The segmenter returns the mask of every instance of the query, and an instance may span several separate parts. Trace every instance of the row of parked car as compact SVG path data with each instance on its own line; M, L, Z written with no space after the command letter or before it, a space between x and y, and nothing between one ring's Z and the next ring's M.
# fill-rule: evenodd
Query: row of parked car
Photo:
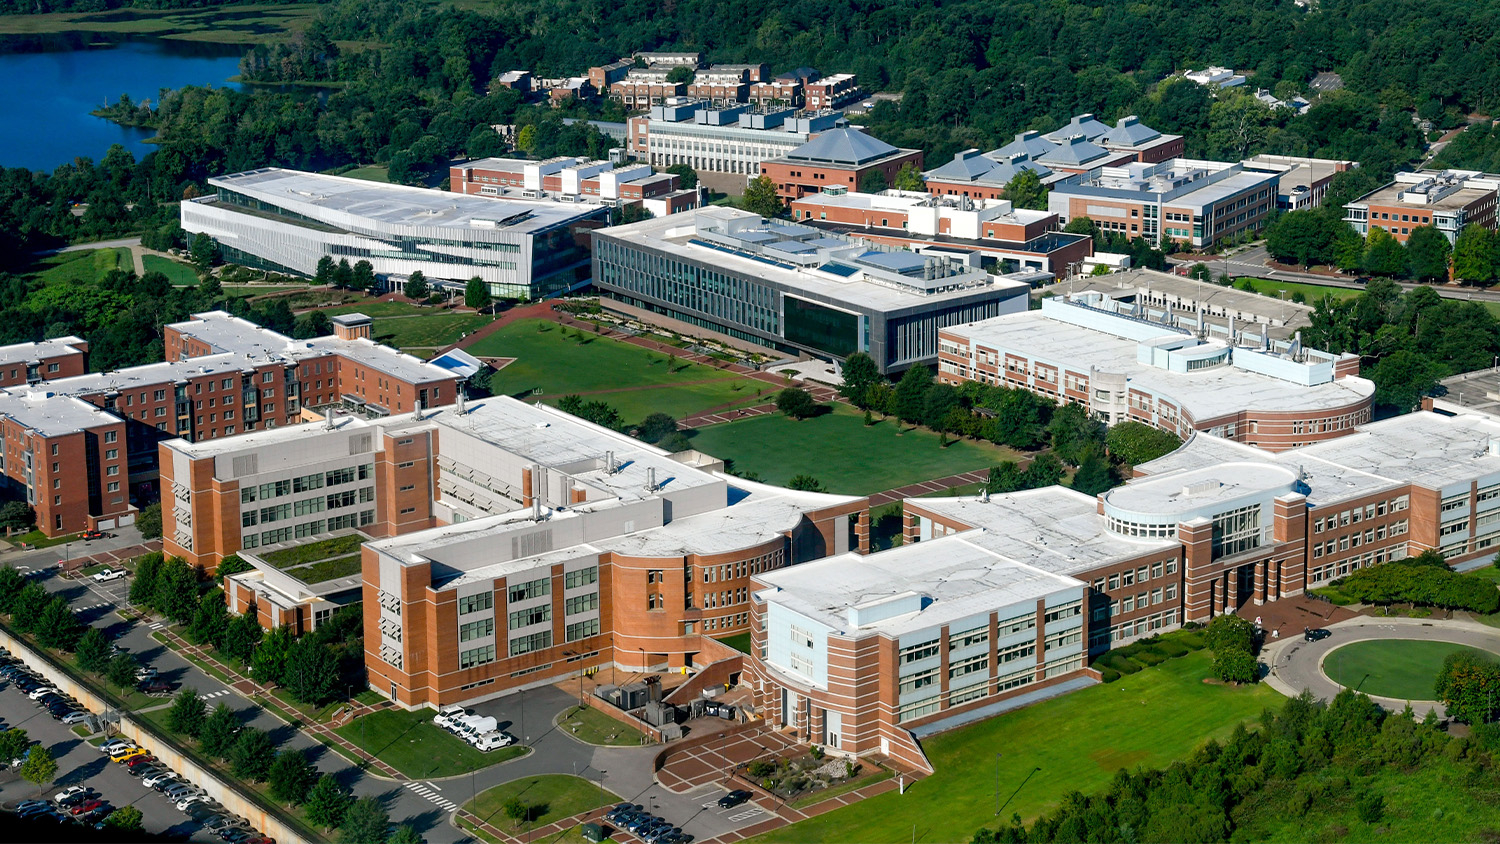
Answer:
M125 739L115 739L100 745L98 750L109 755L110 761L122 765L128 774L141 780L143 785L161 792L176 809L186 814L204 828L230 844L275 844L274 840L253 830L248 821L224 808L201 788L187 781L148 751Z
M622 803L613 807L605 814L604 819L615 827L626 830L647 844L690 844L695 838L670 822L645 810L640 804Z
M449 705L441 708L434 718L434 723L465 740L480 751L487 752L514 744L516 740L514 736L498 729L498 720L494 717L477 715L457 705Z
M40 707L46 709L53 719L70 726L87 721L88 713L78 702L34 673L22 662L0 647L0 678L8 682Z

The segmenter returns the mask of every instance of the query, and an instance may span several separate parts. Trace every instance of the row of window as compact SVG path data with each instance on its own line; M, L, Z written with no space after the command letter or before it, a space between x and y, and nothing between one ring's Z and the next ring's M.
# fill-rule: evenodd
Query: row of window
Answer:
M293 478L280 480L242 488L240 497L242 504L332 486L373 478L373 464L363 464L356 467L350 467Z
M1175 558L1140 566L1132 571L1125 571L1094 579L1092 587L1097 593L1107 589L1112 591L1124 587L1130 587L1136 584L1145 582L1149 579L1154 579L1177 574L1178 562Z
M1409 506L1409 495L1402 495L1390 500L1344 510L1315 518L1313 522L1313 533L1320 533L1327 529L1357 524L1362 520L1367 520L1406 510ZM1463 495L1463 501L1467 503L1467 495Z
M1312 547L1312 557L1315 559L1360 547L1370 543L1404 535L1408 532L1409 524L1405 519L1391 523L1389 526L1384 525L1321 542L1313 542ZM1458 523L1460 528L1467 528L1467 521Z

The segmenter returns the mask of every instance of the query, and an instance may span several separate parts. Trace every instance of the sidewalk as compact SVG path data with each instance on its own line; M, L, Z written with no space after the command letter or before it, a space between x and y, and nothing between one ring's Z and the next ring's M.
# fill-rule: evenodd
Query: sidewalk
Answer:
M274 696L269 688L259 684L236 669L218 660L208 648L188 642L179 636L167 625L157 631L169 647L185 657L192 657L212 667L229 678L229 684L235 691L259 705L268 712L298 729L309 737L326 745L333 745L347 757L356 760L367 773L393 780L409 779L391 766L335 733L332 726L310 722L305 715ZM374 707L351 702L352 712L350 719L392 707L388 700Z

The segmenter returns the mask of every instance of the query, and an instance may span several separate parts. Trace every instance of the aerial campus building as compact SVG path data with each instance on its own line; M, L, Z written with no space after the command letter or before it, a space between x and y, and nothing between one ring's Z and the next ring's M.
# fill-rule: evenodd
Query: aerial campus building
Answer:
M378 276L405 277L419 270L437 286L460 286L476 276L484 280L495 297L537 298L566 291L588 280L587 230L608 224L610 207L512 198L494 199L275 168L262 169L208 179L215 194L182 203L181 224L188 233L205 233L217 239L227 259L244 265L311 276L322 257L370 262Z
M1230 318L1220 325L1201 315L1179 315L1141 295L1118 298L1092 290L1043 298L1041 309L943 329L940 333L939 379L951 384L970 380L1023 389L1066 403L1080 403L1108 424L1137 420L1184 437L1199 430L1273 450L1282 450L1345 435L1370 420L1374 384L1358 375L1359 356L1331 354L1305 347L1295 333L1290 339L1275 339L1270 325Z
M840 358L859 350L868 353L884 373L935 362L939 328L1025 310L1030 284L988 274L960 257L918 254L870 244L801 224L767 220L750 212L713 207L599 231L594 238L594 283L602 293L630 306L782 351Z
M376 419L331 416L327 422L209 442L163 444L163 473L175 492L163 513L166 553L217 556L239 551L256 568L230 577L225 590L235 612L255 609L264 624L312 629L337 607L363 601L371 686L407 707L470 700L556 680L595 665L615 663L642 669L691 667L709 638L748 630L750 578L758 572L867 547L867 499L779 489L729 476L718 462L692 452L675 455L547 407L501 397ZM364 540L362 568L330 556L328 540L351 535ZM189 527L195 547L182 546L183 525Z

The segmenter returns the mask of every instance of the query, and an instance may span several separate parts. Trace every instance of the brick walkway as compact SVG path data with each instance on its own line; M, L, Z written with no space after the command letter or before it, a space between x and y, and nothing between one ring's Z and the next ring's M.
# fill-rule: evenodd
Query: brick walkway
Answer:
M227 677L231 688L256 702L267 711L314 739L328 745L335 745L351 758L357 759L365 770L390 779L407 780L406 775L337 734L331 726L312 722L303 714L273 695L270 689L256 682L238 670L218 660L210 649L188 642L165 625L159 632L168 646L183 656L191 656L216 669ZM392 707L388 700L374 707L351 702L353 718Z

